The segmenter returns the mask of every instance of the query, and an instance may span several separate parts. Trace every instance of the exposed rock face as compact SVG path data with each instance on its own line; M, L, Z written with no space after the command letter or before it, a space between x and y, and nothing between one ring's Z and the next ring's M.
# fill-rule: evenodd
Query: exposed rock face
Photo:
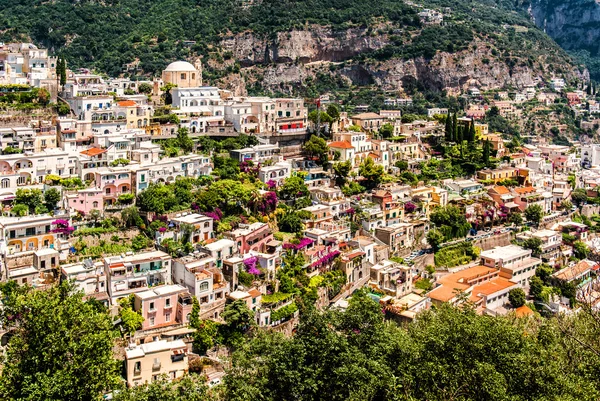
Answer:
M533 0L529 9L530 14L538 26L546 31L548 35L556 40L563 48L572 50L583 49L587 49L594 55L600 54L600 5L595 0L565 0L561 1L553 0Z
M333 31L330 27L312 26L310 29L278 33L274 39L260 38L250 31L223 40L222 45L223 49L231 51L233 55L243 66L266 63L291 63L295 62L304 63L319 61L344 61L361 53L373 51L384 47L388 42L387 36L379 35L371 36L366 28L355 28L342 31Z
M251 70L264 88L273 91L292 92L293 87L301 84L308 78L315 78L318 72L340 77L354 85L376 84L387 91L401 91L406 81L418 81L428 89L458 91L466 89L473 84L483 89L493 89L510 85L518 88L535 83L548 76L553 67L545 63L545 59L538 59L534 64L521 61L509 65L499 53L492 55L490 41L479 38L474 40L467 50L454 53L439 52L430 60L421 57L407 60L395 58L390 60L359 62L351 59L361 53L368 53L385 47L389 42L388 34L376 34L366 29L350 29L336 33L330 28L316 26L306 30L278 33L275 38L261 38L249 31L223 40L222 49L231 52L247 71ZM565 63L564 69L568 78L577 76L583 78L578 71ZM333 69L328 68L332 64L341 64ZM246 74L248 84L254 80Z

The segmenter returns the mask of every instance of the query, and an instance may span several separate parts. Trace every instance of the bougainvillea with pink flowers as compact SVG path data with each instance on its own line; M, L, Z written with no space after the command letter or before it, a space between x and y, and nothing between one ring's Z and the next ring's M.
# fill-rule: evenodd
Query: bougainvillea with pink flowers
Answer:
M258 257L255 256L251 256L243 261L247 273L254 275L260 275L261 273L259 269L257 267L258 261Z
M331 252L324 256L319 259L311 265L314 268L320 268L329 264L335 260L340 254L340 252L336 250L336 251Z
M277 185L276 181L272 180L268 180L266 183L267 188L270 190L276 189Z
M292 243L284 243L282 247L285 249L300 250L309 246L313 244L314 240L304 237L297 243L296 244Z
M216 221L220 221L222 218L223 214L220 208L215 208L214 211L210 212L203 212L202 214L206 216L211 218Z
M417 206L413 203L409 201L404 204L404 209L406 213L413 213L417 208Z
M74 227L70 226L69 221L64 219L58 219L54 221L53 220L52 225L56 225L56 228L51 231L53 233L58 233L68 235L72 233L75 229Z

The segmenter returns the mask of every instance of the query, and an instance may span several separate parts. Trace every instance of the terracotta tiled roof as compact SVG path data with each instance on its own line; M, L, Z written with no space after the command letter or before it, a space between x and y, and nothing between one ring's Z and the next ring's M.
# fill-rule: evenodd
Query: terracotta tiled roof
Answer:
M515 188L514 191L520 195L532 193L536 191L535 188L531 187L523 187L519 188Z
M105 149L95 148L91 148L81 152L81 154L86 156L93 157L106 152L106 150Z
M484 295L489 296L498 292L518 285L518 284L501 277L498 277L491 280L475 286L473 290L473 294L480 296Z
M261 296L261 292L256 289L252 289L247 292L249 293L251 297L255 298L259 296Z
M515 313L517 317L524 317L529 316L534 314L534 313L528 306L524 305L515 310Z
M124 101L119 101L118 104L121 107L130 107L135 106L138 104L134 101L130 100L126 100Z
M504 186L496 186L492 189L497 193L501 195L509 194L511 192Z
M349 149L353 149L353 146L347 141L337 141L329 144L329 147L332 148Z

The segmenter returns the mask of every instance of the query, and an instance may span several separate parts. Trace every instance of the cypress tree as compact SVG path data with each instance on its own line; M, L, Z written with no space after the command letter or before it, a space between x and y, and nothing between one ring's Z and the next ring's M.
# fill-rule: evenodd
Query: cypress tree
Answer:
M453 121L452 119L453 125L453 129L452 127L453 135L453 140L454 142L458 142L458 125L457 118L457 114L456 112L453 116Z
M474 142L476 138L476 134L474 118L473 120L472 118L470 126L469 139L470 142Z
M491 148L489 140L486 139L483 144L483 162L487 168L489 166L491 150Z
M449 114L446 118L445 129L445 138L447 142L452 142L453 132L452 116L453 115Z
M66 83L67 78L66 71L66 61L62 57L58 59L57 64L57 74L59 77L60 81L60 85L64 87Z

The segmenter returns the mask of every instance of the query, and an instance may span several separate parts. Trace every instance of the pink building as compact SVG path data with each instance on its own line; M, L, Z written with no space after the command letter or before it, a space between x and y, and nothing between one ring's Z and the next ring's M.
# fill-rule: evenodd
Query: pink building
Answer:
M112 204L116 202L119 195L132 193L132 178L133 174L128 170L124 168L112 168L105 170L95 172L95 186L101 189L104 196L104 200L105 204Z
M98 188L87 189L79 190L74 193L65 195L65 208L77 211L81 211L87 214L94 209L102 211L104 207L104 199L102 190Z
M144 319L141 330L145 330L163 327L178 324L188 324L192 306L192 298L188 291L185 287L178 285L165 285L141 292L135 294L134 307L135 311L140 311Z
M240 224L239 228L228 233L226 233L226 236L234 240L240 253L243 254L247 253L251 250L261 252L265 249L267 243L273 239L273 235L268 224L257 222L258 223L246 224Z

